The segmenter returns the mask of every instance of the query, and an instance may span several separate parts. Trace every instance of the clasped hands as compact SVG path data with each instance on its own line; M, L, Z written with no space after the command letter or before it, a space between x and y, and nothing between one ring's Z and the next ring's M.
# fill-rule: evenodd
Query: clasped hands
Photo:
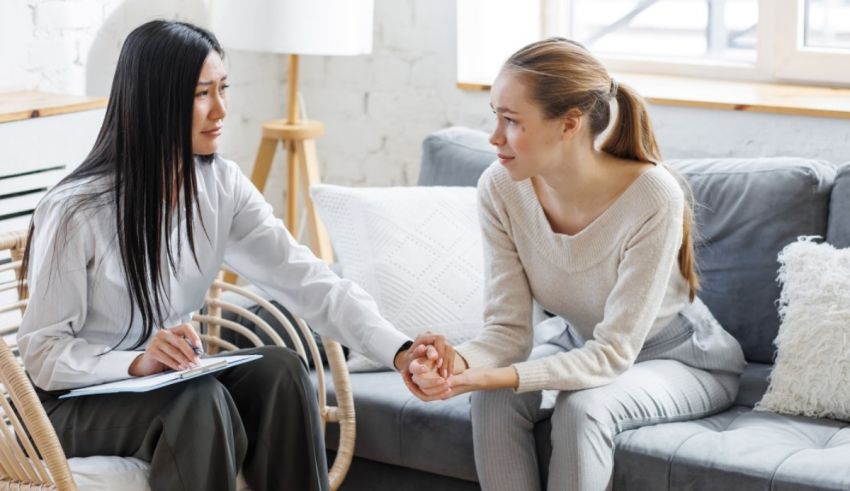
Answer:
M424 401L442 400L471 391L504 388L517 388L518 376L513 367L495 368L469 368L465 359L457 353L442 335L426 332L418 336L411 347L397 355L394 364L401 373L406 386L415 396ZM201 340L190 324L182 324L171 328L158 330L144 351L131 364L128 371L131 376L144 376L170 369L181 370L195 366L199 361L198 354L195 348L201 346Z
M518 376L514 367L490 368L469 368L467 363L441 335L426 332L418 336L411 347L401 355L396 364L400 371L406 386L412 394L424 401L444 400L454 396L472 391L505 388L516 388L518 384Z

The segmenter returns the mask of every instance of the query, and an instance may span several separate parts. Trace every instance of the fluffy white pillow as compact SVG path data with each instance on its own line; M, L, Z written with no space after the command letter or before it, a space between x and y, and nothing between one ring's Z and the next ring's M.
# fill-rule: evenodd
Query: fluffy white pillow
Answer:
M450 343L458 344L475 336L483 326L483 252L477 212L476 189L471 187L416 187L352 188L329 185L316 185L310 190L321 218L328 228L337 258L342 265L344 276L360 285L375 298L381 312L394 326L412 337L425 330L444 334ZM352 353L347 364L353 372L383 367L360 354Z
M812 242L813 238L805 237L783 248L779 255L779 280L783 285L780 300L780 313L782 321L775 343L778 348L776 362L772 370L769 388L755 409L787 414L830 418L850 421L850 249L836 249L830 244Z

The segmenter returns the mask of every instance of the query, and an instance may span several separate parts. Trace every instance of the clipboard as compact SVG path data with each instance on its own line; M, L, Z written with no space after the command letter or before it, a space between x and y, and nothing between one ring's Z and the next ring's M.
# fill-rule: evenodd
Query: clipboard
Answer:
M95 385L74 389L58 397L60 399L101 394L124 393L122 392L135 393L147 392L202 376L253 361L262 357L260 354L246 355L218 356L201 359L199 367L189 369L181 371L172 371L141 377L136 377Z

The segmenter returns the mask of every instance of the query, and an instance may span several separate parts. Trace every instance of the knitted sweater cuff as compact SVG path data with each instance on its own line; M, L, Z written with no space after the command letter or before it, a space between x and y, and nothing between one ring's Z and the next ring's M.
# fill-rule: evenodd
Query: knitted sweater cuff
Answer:
M516 393L522 393L543 390L547 388L547 382L551 383L552 376L546 369L545 365L536 360L531 360L512 365L518 373L519 381Z

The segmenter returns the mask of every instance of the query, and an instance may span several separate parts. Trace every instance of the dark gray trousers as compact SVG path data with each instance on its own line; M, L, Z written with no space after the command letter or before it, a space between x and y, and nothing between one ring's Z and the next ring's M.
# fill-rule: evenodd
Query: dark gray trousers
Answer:
M153 490L236 490L236 475L241 470L253 491L271 490L322 491L329 489L326 458L316 394L305 365L293 351L279 347L260 347L227 354L262 354L264 358L220 372L145 393L128 393L57 399L57 394L37 391L67 456L115 455L138 458L150 462L150 485Z

